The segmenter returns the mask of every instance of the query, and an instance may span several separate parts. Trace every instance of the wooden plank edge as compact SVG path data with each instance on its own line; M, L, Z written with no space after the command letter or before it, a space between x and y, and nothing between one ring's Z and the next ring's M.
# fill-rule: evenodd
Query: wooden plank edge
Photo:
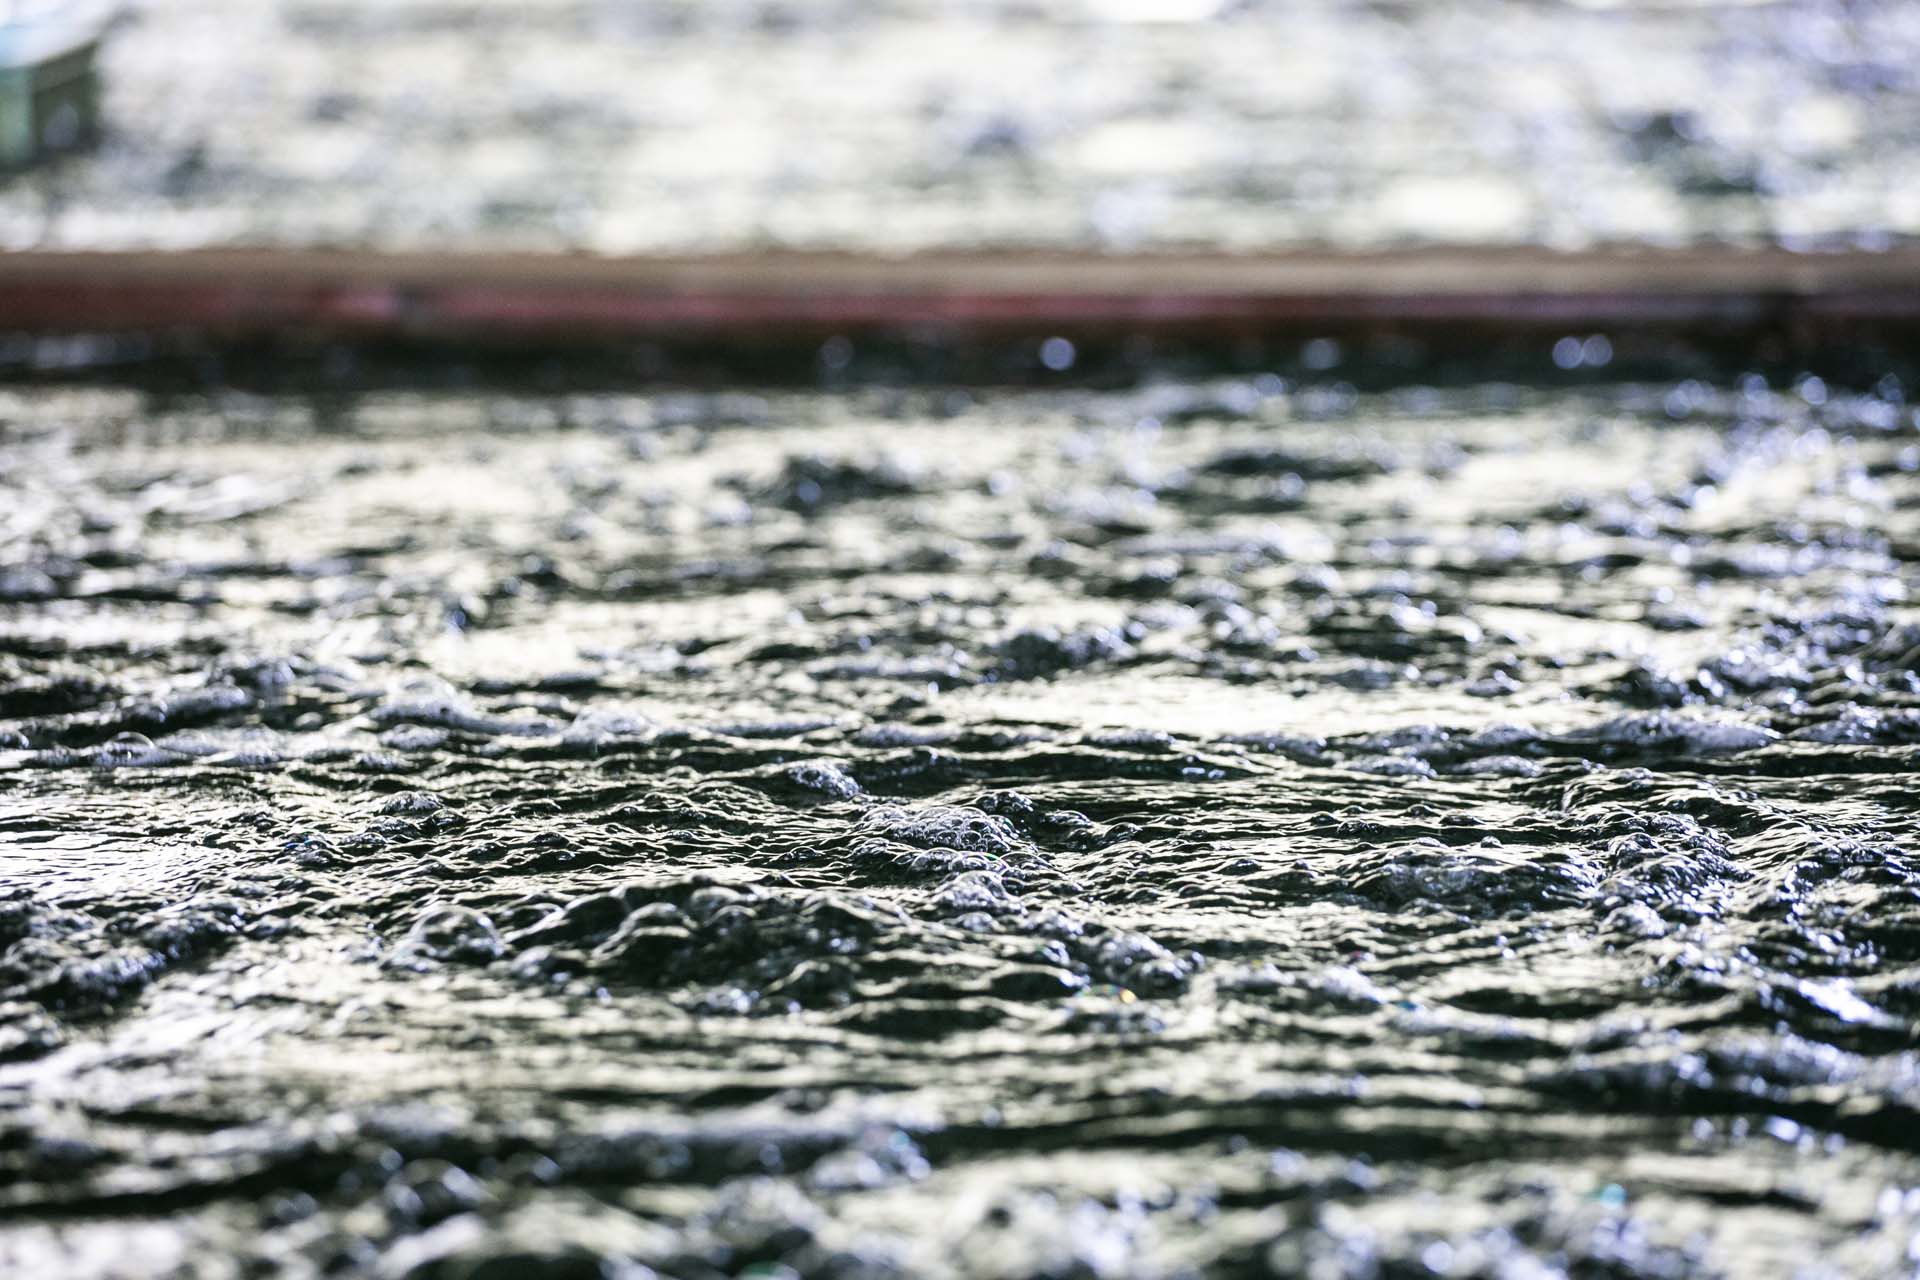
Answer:
M1322 327L1728 330L1920 324L1920 247L1877 253L1791 254L1784 250L1694 249L1682 250L1411 250L1394 253L1179 254L949 253L896 258L827 253L736 254L678 258L597 258L580 255L393 254L275 249L0 254L0 332L154 332L232 338L331 336L566 340L570 337L744 339L881 332L947 338L1047 332L1223 333Z

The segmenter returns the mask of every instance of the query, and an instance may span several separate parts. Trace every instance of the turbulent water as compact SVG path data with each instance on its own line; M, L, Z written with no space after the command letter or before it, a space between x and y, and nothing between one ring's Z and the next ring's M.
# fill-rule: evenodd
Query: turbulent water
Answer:
M1744 242L1879 244L1920 235L1920 4L1889 0L115 0L125 15L102 47L104 136L96 150L0 183L0 246L84 248L234 244L685 252L790 245L861 251L1020 245L1128 248Z
M1382 391L1268 378L1110 390L191 396L101 386L9 391L0 412L0 1270L23 1277L341 1275L390 1277L1891 1276L1920 1261L1920 874L1913 761L1920 736L1920 425L1893 381L1856 395L1817 382Z

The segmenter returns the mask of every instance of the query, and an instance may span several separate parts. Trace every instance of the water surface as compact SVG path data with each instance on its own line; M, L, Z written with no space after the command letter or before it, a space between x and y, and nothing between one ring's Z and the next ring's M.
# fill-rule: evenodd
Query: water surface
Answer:
M1262 249L1317 245L1719 243L1877 245L1920 235L1920 6L1899 0L689 0L133 0L102 52L104 136L94 152L0 183L0 246L83 248L264 244L428 249L683 252L791 246L871 252L975 246Z
M1816 382L1387 391L1265 377L1104 392L896 390L682 394L157 395L108 386L8 391L0 419L0 1255L19 1276L1838 1276L1907 1275L1920 1222L1920 864L1915 863L1920 435L1894 381L1861 396Z

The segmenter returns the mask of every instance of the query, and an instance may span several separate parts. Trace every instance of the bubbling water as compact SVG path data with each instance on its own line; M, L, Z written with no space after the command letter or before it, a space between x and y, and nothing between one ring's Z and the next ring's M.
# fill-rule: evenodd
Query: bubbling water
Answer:
M1890 382L1871 397L1729 388L1452 389L1378 395L1264 379L1112 391L545 398L501 392L370 394L319 414L293 393L252 406L285 426L264 437L218 399L49 388L7 398L0 477L0 1257L22 1276L594 1276L1895 1275L1920 1224L1920 874L1910 785L1920 705L1915 421Z

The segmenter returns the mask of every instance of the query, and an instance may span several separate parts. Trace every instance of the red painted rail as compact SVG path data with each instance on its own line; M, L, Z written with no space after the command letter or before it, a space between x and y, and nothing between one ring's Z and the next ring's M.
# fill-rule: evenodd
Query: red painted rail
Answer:
M606 338L775 339L873 332L952 339L1053 332L1245 333L1312 328L1563 330L1643 328L1729 335L1750 331L1843 333L1855 325L1920 327L1920 246L1882 252L1809 253L1721 248L1568 252L1527 249L1337 253L1108 255L1038 252L952 252L895 258L829 253L734 254L679 258L598 258L581 255L473 255L264 249L0 254L0 332L56 333L130 331L223 338L416 337L514 341Z

